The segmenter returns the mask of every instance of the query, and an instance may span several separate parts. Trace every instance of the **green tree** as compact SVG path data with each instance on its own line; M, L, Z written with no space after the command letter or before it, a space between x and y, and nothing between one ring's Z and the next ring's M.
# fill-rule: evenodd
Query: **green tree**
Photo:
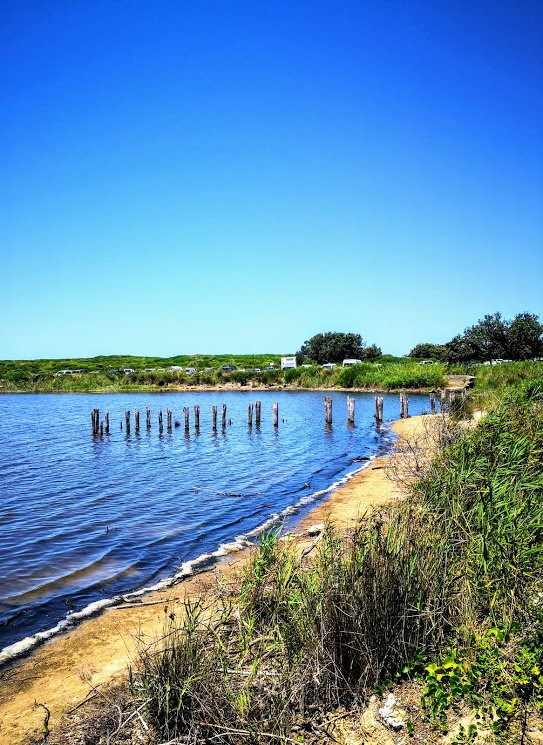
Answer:
M340 363L347 358L353 358L357 359L362 357L365 345L360 334L336 332L318 333L310 339L304 342L297 354L297 358L301 361L308 359L316 362L322 364L330 362L335 363Z
M374 360L380 356L381 356L382 352L381 348L375 344L364 347L360 354L359 359L366 361L370 361Z
M543 325L539 324L538 316L525 312L517 314L513 320L508 321L498 312L492 315L486 315L473 326L466 329L464 333L453 338L447 345L447 361L452 362L462 362L470 360L486 361L498 358L515 360L528 359L543 355Z
M508 344L508 357L515 360L524 360L543 356L543 325L539 323L538 316L527 312L523 312L516 315L512 322L510 323L507 334Z
M447 353L447 347L444 345L429 343L419 343L409 352L408 357L415 358L423 358L437 360L445 360Z

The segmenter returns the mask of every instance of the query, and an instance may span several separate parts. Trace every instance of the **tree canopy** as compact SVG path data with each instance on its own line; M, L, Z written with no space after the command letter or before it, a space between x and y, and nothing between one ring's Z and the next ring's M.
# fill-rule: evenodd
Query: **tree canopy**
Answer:
M423 358L435 360L445 360L447 353L447 347L443 345L431 343L419 343L411 350L407 356L411 358Z
M463 334L456 335L447 345L447 358L448 362L483 361L498 359L522 360L543 356L543 325L539 323L539 316L526 312L519 313L511 320L505 320L498 311L492 315L486 315L473 326L466 329Z
M309 359L320 364L331 363L340 363L347 358L362 359L366 346L360 334L336 332L318 333L304 342L296 355L299 360ZM373 344L368 350L371 356L378 356L381 350Z

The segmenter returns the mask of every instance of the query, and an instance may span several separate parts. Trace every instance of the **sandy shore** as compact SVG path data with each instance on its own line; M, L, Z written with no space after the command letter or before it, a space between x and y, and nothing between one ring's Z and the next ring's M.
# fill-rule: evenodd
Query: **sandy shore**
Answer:
M44 709L36 706L36 702L46 705L50 711L50 726L52 730L60 718L83 701L93 686L99 686L125 673L130 659L134 657L136 649L135 637L154 639L162 630L165 606L171 608L183 598L212 592L220 576L223 581L234 580L247 557L247 552L241 552L227 557L214 569L189 578L180 584L144 597L141 603L111 608L44 644L27 657L0 671L0 745L27 745L43 732ZM386 476L387 457L378 459L344 486L332 493L326 501L312 510L300 523L296 532L301 535L311 525L330 519L340 528L349 528L367 509L402 498L401 491ZM423 430L423 417L414 417L393 423L392 428L401 437L416 435Z

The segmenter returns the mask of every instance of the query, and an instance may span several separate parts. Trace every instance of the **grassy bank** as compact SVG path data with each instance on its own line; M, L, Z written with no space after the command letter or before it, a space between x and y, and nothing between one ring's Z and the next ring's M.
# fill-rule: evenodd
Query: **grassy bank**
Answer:
M421 365L415 361L384 357L374 362L368 362L349 368L324 369L320 366L302 367L292 370L280 371L280 355L224 356L183 356L168 358L134 357L104 357L84 359L17 361L0 361L0 392L70 392L103 391L119 392L175 389L181 387L195 388L205 386L284 386L308 389L319 387L359 388L381 390L405 389L426 390L445 386L443 365ZM69 375L55 376L56 372L64 369L84 369L85 372ZM193 373L169 370L171 366L195 369ZM118 371L122 368L130 368L135 371L128 376ZM222 367L233 366L233 371L224 372ZM263 370L271 363L275 364L275 369Z
M337 706L355 708L365 703L372 692L411 685L416 687L420 719L435 733L426 742L436 742L462 707L477 713L478 719L458 729L455 742L476 742L480 732L489 730L492 743L520 743L543 704L543 640L540 596L543 570L543 379L511 387L474 430L452 424L440 432L438 457L417 480L403 504L380 511L360 522L354 533L344 536L329 528L315 547L301 558L272 532L264 536L236 594L223 593L219 608L207 609L203 601L187 605L184 618L168 617L166 635L159 647L144 647L132 680L132 693L160 743L179 737L181 742L254 743L277 741L305 743L332 742L326 723ZM408 732L416 726L408 720Z

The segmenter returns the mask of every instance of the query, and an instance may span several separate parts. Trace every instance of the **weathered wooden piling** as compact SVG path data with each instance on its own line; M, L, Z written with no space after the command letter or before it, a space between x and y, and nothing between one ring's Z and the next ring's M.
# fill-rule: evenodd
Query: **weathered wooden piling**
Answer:
M135 429L136 433L138 433L140 429L140 413L138 409L134 410Z
M430 410L431 414L435 414L436 412L436 408L435 393L431 391L430 396Z
M332 398L329 396L325 396L324 400L325 414L325 420L326 424L331 425L332 423Z
M222 428L225 429L226 427L226 418L227 408L226 404L222 404Z
M260 426L261 420L261 402L256 400L255 405L255 422L256 426Z
M273 406L273 421L274 427L278 427L279 414L278 407L278 403L274 401Z
M148 407L146 407L146 429L149 430L151 429L151 409Z
M172 410L169 408L167 408L167 429L170 433L172 430Z
M400 418L408 418L408 402L409 398L407 393L403 392L400 395Z
M126 410L125 413L125 429L127 434L130 434L130 410Z
M194 409L194 425L196 430L199 430L200 426L200 406L195 404Z
M446 393L443 389L440 393L440 411L442 412L446 410Z
M355 399L351 396L347 396L347 417L348 423L354 424L355 418Z
M162 410L159 410L158 415L159 433L162 434L163 432L163 417Z
M217 406L213 405L212 408L212 428L213 432L216 432L217 428Z
M184 426L185 432L188 432L190 428L190 423L189 419L190 417L190 413L189 408L185 406L183 408L184 422Z
M253 420L253 411L254 407L252 403L248 404L248 426L252 428Z
M107 435L111 434L110 433L109 412L107 410L104 415L105 430L105 434Z
M375 418L376 424L381 424L383 420L383 398L379 396L375 396Z
M96 409L93 409L91 413L92 433L93 435L97 435L99 431L99 409L95 408Z

